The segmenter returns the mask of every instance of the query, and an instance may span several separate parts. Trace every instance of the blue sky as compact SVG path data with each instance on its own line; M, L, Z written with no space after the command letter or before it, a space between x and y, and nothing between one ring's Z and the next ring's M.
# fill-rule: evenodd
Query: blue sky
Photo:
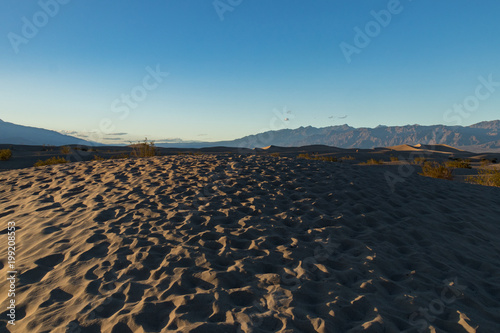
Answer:
M478 3L462 0L433 1L429 0L312 1L284 0L151 0L146 3L137 1L57 0L25 1L5 0L0 3L0 119L14 123L86 135L93 131L93 139L104 142L125 142L146 137L157 140L175 139L212 141L231 139L268 130L306 126L321 127L346 123L355 127L374 127L378 125L432 124L463 125L500 118L500 19L500 1L488 0Z

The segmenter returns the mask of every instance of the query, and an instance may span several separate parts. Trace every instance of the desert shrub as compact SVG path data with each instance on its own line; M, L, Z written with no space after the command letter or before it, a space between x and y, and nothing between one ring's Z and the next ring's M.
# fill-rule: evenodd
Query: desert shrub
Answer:
M60 150L62 154L70 154L71 150L72 149L68 146L62 146Z
M130 158L130 155L125 153L120 154L114 155L113 155L109 158L112 159L126 159ZM141 157L145 157L147 156L143 156ZM139 155L138 157L140 157Z
M399 158L394 156L391 156L390 158L391 162L395 162L399 161Z
M271 152L270 156L275 157L280 157L280 153L276 152L272 153Z
M49 165L59 164L68 163L68 162L65 158L61 157L53 157L49 159L44 161L41 160L37 161L34 165L35 167Z
M413 164L423 164L427 162L427 160L423 157L416 157L413 162Z
M384 163L384 161L382 160L377 160L372 158L372 159L367 160L366 162L362 162L361 164L366 165L379 165Z
M470 176L465 179L469 182L482 185L500 187L500 170L482 169L481 168L478 172L480 173L476 176Z
M297 156L298 158L307 159L311 159L311 156L307 153L305 154L300 154Z
M344 156L339 159L343 160L355 160L355 157L351 156Z
M480 164L481 162L481 166L486 166L492 164L492 162L490 160L482 158Z
M104 160L104 157L98 156L99 155L94 155L93 160L94 161L100 161Z
M449 180L453 179L452 172L452 170L446 166L446 165L435 162L427 162L422 165L422 173L419 174L421 175L434 178L446 179Z
M488 165L497 163L497 159L495 158L491 159L491 160L483 158L482 160L481 158L481 164L482 166L486 166Z
M312 159L317 160L332 162L336 162L339 160L335 157L331 156L317 156Z
M154 141L148 141L146 137L144 141L145 142L140 142L134 145L133 144L133 149L132 156L140 158L145 157L150 157L157 156L157 149L154 144Z
M4 149L0 150L0 161L6 161L10 159L12 155L12 151L9 149Z
M456 160L448 161L446 162L446 166L449 168L465 168L469 169L473 168L471 166L470 160L454 159Z
M307 153L305 154L299 154L297 157L299 158L311 160L318 160L323 161L336 162L338 161L336 157L330 156L308 155L310 154Z

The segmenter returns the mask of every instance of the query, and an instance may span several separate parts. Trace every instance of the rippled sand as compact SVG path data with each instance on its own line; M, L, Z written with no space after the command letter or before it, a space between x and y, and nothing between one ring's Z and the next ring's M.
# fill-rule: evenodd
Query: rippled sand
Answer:
M16 332L440 332L498 332L500 328L500 189L426 178L410 173L392 190L385 179L386 171L397 172L389 166L361 166L286 158L258 156L200 155L79 163L40 168L8 171L0 174L0 222L6 227L8 221L16 221L18 281L16 327L7 325L6 310L1 314L0 329ZM7 286L4 282L0 287L2 304L7 304ZM6 256L1 256L1 276L7 276Z

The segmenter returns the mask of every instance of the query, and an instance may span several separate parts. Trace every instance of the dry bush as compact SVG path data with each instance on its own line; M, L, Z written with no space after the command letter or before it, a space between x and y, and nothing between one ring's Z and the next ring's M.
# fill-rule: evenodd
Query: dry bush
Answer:
M492 164L496 164L497 162L497 158L494 158L490 160L488 159L483 158L482 160L481 158L481 164L482 166L486 166Z
M470 160L454 159L456 160L448 161L445 163L448 168L462 168L471 169L471 162Z
M309 160L318 160L323 161L336 162L338 161L336 157L330 156L308 155L310 154L306 153L307 154L300 154L296 157Z
M114 155L113 155L109 158L112 159L126 159L130 158L130 155L125 153L120 154ZM139 157L147 157L145 156L136 156Z
M71 148L68 146L62 146L60 150L62 154L70 154L71 152Z
M12 151L9 149L4 149L0 150L0 161L5 161L9 160L12 156Z
M481 166L487 166L493 163L492 162L492 161L482 158L480 164L481 162Z
M362 162L361 164L366 165L379 165L384 163L384 161L382 160L377 160L372 158L372 159L367 160L366 162Z
M33 165L36 167L48 165L61 164L68 163L68 162L65 158L61 157L53 157L49 159L44 161L40 160Z
M297 156L298 158L307 159L311 159L311 156L307 153L305 154L300 154Z
M275 157L280 157L280 153L276 152L272 153L271 152L270 156Z
M132 156L137 158L150 157L157 156L157 149L154 144L154 141L148 141L146 137L144 141L145 142L140 142L134 145L133 144L133 149Z
M466 179L468 182L483 185L500 187L500 170L482 169L478 171L480 173L476 176L470 176Z
M350 156L344 156L339 159L343 160L355 160L355 157L348 155Z
M451 180L453 179L452 172L452 170L445 165L435 162L427 162L422 165L422 173L419 174L421 175L434 178L435 178Z
M413 162L413 164L424 164L428 161L423 157L416 157Z
M390 158L391 162L395 162L399 161L399 158L394 156L391 156Z
M94 161L100 161L105 160L105 158L97 155L94 155L93 160Z

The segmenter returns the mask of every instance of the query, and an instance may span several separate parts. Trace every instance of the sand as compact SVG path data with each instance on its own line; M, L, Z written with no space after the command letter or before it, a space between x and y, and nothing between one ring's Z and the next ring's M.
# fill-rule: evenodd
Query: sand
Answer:
M406 173L394 187L388 186L386 172L401 173L397 166L363 166L267 156L202 155L198 156L169 156L146 159L86 162L0 172L0 221L5 234L8 221L16 221L18 286L16 291L17 313L15 327L8 324L5 309L0 318L0 330L14 332L474 332L499 332L500 325L500 189L421 177L416 172ZM7 304L7 283L1 283L0 293L3 306ZM8 269L4 254L0 265L2 276L6 276Z

